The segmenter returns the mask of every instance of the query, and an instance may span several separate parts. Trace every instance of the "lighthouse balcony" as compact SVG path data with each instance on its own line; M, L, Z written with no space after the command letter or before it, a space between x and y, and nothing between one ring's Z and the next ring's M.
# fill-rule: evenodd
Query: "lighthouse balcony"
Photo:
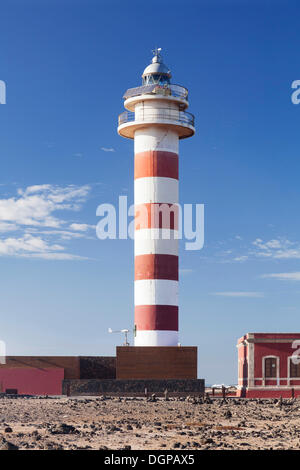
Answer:
M135 130L152 125L161 127L172 128L177 132L180 139L187 138L195 134L194 117L191 113L172 108L141 108L134 112L126 111L120 114L118 120L118 133L122 136L128 138L134 138Z
M161 84L157 83L155 84L145 85L129 89L126 91L123 97L125 101L124 104L125 108L130 111L134 110L135 106L138 102L158 99L166 101L170 101L177 104L177 105L180 110L184 110L188 108L188 91L185 87L175 84Z

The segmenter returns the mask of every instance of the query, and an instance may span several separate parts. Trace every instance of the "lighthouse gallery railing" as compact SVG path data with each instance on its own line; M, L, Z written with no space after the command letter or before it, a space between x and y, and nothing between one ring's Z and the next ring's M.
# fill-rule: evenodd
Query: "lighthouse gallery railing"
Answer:
M168 95L183 99L186 101L188 100L188 91L185 87L175 84L162 85L154 84L146 85L138 87L128 89L125 93L123 97L125 100L133 97L138 96L145 94L159 94Z
M143 121L148 122L171 121L177 122L184 125L194 126L194 115L188 112L182 111L177 111L171 108L160 108L150 109L144 108L139 110L136 118L135 112L126 111L120 114L118 120L119 126L125 123L137 121L138 122Z

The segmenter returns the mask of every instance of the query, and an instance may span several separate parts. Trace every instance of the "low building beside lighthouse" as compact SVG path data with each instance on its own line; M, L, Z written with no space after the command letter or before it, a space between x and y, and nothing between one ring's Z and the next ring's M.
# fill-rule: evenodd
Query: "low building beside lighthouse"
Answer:
M250 398L293 397L300 397L300 358L299 354L300 346L300 333L248 333L239 339L237 344L238 352L238 396Z

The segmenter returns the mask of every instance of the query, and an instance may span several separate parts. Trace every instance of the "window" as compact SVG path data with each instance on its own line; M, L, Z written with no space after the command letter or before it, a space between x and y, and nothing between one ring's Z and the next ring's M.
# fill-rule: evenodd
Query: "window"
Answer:
M18 390L16 389L6 389L5 392L7 394L17 395L18 394Z
M293 378L300 378L300 363L298 364L293 363L293 358L290 358L290 377Z
M144 85L157 84L161 85L163 85L161 86L170 84L170 79L168 76L157 74L154 74L146 76L143 79L143 83Z
M268 378L276 378L277 376L277 366L276 362L277 362L276 358L266 358L265 361L265 377Z

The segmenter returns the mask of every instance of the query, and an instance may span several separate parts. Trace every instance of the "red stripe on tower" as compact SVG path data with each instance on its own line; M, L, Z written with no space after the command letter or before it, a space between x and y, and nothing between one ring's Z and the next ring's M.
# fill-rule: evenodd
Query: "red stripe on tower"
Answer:
M135 205L135 230L147 229L156 228L161 229L165 229L178 230L178 224L179 208L177 204L159 203L145 203Z
M160 305L142 305L140 306L135 306L135 324L139 330L178 330L178 306Z
M152 279L156 279L173 280L178 281L178 256L169 255L163 254L149 254L143 255L135 256L135 280Z
M139 178L148 177L167 177L175 179L178 179L178 156L176 153L164 151L148 151L135 154L135 179Z

